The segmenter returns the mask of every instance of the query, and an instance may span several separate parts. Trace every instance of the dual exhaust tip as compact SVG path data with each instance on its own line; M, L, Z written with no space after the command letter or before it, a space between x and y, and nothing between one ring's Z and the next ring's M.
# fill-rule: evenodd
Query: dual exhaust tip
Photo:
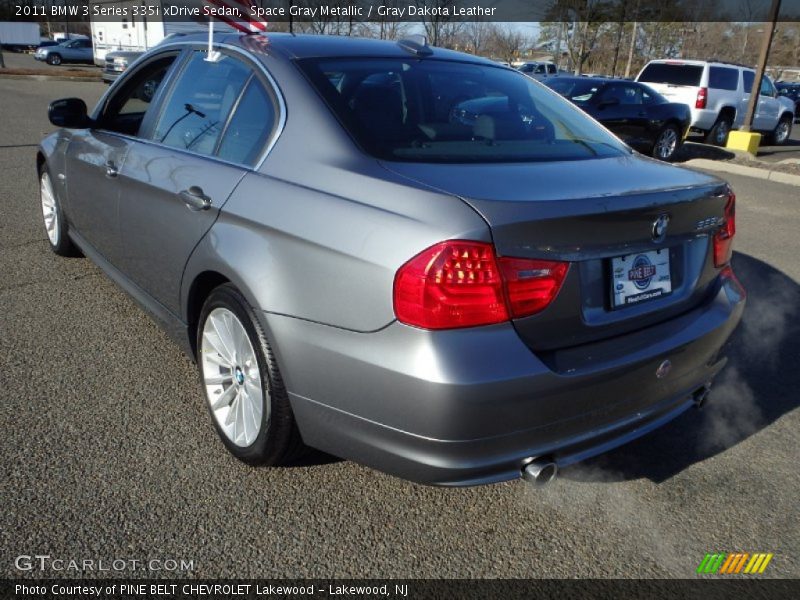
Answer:
M558 464L553 460L546 457L533 458L522 467L522 478L532 486L540 488L547 485L556 479L558 472ZM692 396L694 403L697 408L702 408L707 402L711 387L710 381L696 390Z

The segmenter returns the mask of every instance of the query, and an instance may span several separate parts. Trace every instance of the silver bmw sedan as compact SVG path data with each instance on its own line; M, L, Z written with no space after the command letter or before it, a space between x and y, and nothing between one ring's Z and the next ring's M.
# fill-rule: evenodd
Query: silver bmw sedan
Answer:
M244 462L274 465L291 462L310 446L416 481L442 485L474 485L522 477L539 484L551 480L558 468L615 447L660 426L706 398L710 384L726 363L721 349L741 318L746 295L730 267L735 226L735 196L723 181L639 155L571 103L517 71L473 56L430 47L419 37L398 42L319 36L218 34L210 53L206 37L198 33L159 46L129 66L90 113L79 98L53 101L48 116L60 129L43 140L37 154L44 228L57 255L86 255L156 318L197 364L211 419L226 449Z

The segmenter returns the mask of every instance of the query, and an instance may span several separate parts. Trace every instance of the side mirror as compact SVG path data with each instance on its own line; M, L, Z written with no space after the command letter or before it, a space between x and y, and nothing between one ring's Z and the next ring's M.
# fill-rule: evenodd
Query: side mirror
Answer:
M620 100L617 98L610 98L599 101L598 108L605 108L613 106L616 106L620 104Z
M67 98L54 101L49 105L48 116L50 121L54 126L75 129L80 129L89 127L91 121L88 116L87 106L83 100L78 98Z

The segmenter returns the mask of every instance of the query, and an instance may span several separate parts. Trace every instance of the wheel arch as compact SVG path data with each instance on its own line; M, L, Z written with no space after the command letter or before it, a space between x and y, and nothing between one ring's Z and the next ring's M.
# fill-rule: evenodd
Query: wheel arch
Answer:
M718 118L721 118L725 116L730 116L730 121L732 125L736 121L737 111L735 107L726 105L721 108L718 115Z
M197 329L199 325L199 318L204 303L213 290L221 285L231 282L230 278L215 270L207 270L201 272L195 276L188 288L185 307L188 342L194 357L197 357Z

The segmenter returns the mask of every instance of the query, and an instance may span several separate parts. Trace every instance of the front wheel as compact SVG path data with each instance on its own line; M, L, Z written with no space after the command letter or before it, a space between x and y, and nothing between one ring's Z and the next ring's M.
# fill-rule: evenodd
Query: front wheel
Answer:
M652 152L653 157L666 161L671 161L674 157L680 145L680 133L677 127L673 125L666 125L658 134L655 141Z
M68 226L59 204L58 199L54 191L49 174L43 167L40 173L40 198L44 227L51 249L59 256L76 256L80 254L66 233Z
M56 66L60 65L62 62L62 57L58 54L49 54L47 57L46 62L51 65Z
M281 465L296 459L304 449L275 358L264 332L252 309L238 290L229 283L215 289L206 300L200 316L197 341L198 357L197 361L209 411L218 434L226 447L235 457L250 464Z
M720 116L715 123L712 128L708 133L705 140L708 143L718 146L725 146L732 126L731 121L725 117Z
M783 145L790 138L792 127L792 118L788 116L783 116L770 136L772 145Z

